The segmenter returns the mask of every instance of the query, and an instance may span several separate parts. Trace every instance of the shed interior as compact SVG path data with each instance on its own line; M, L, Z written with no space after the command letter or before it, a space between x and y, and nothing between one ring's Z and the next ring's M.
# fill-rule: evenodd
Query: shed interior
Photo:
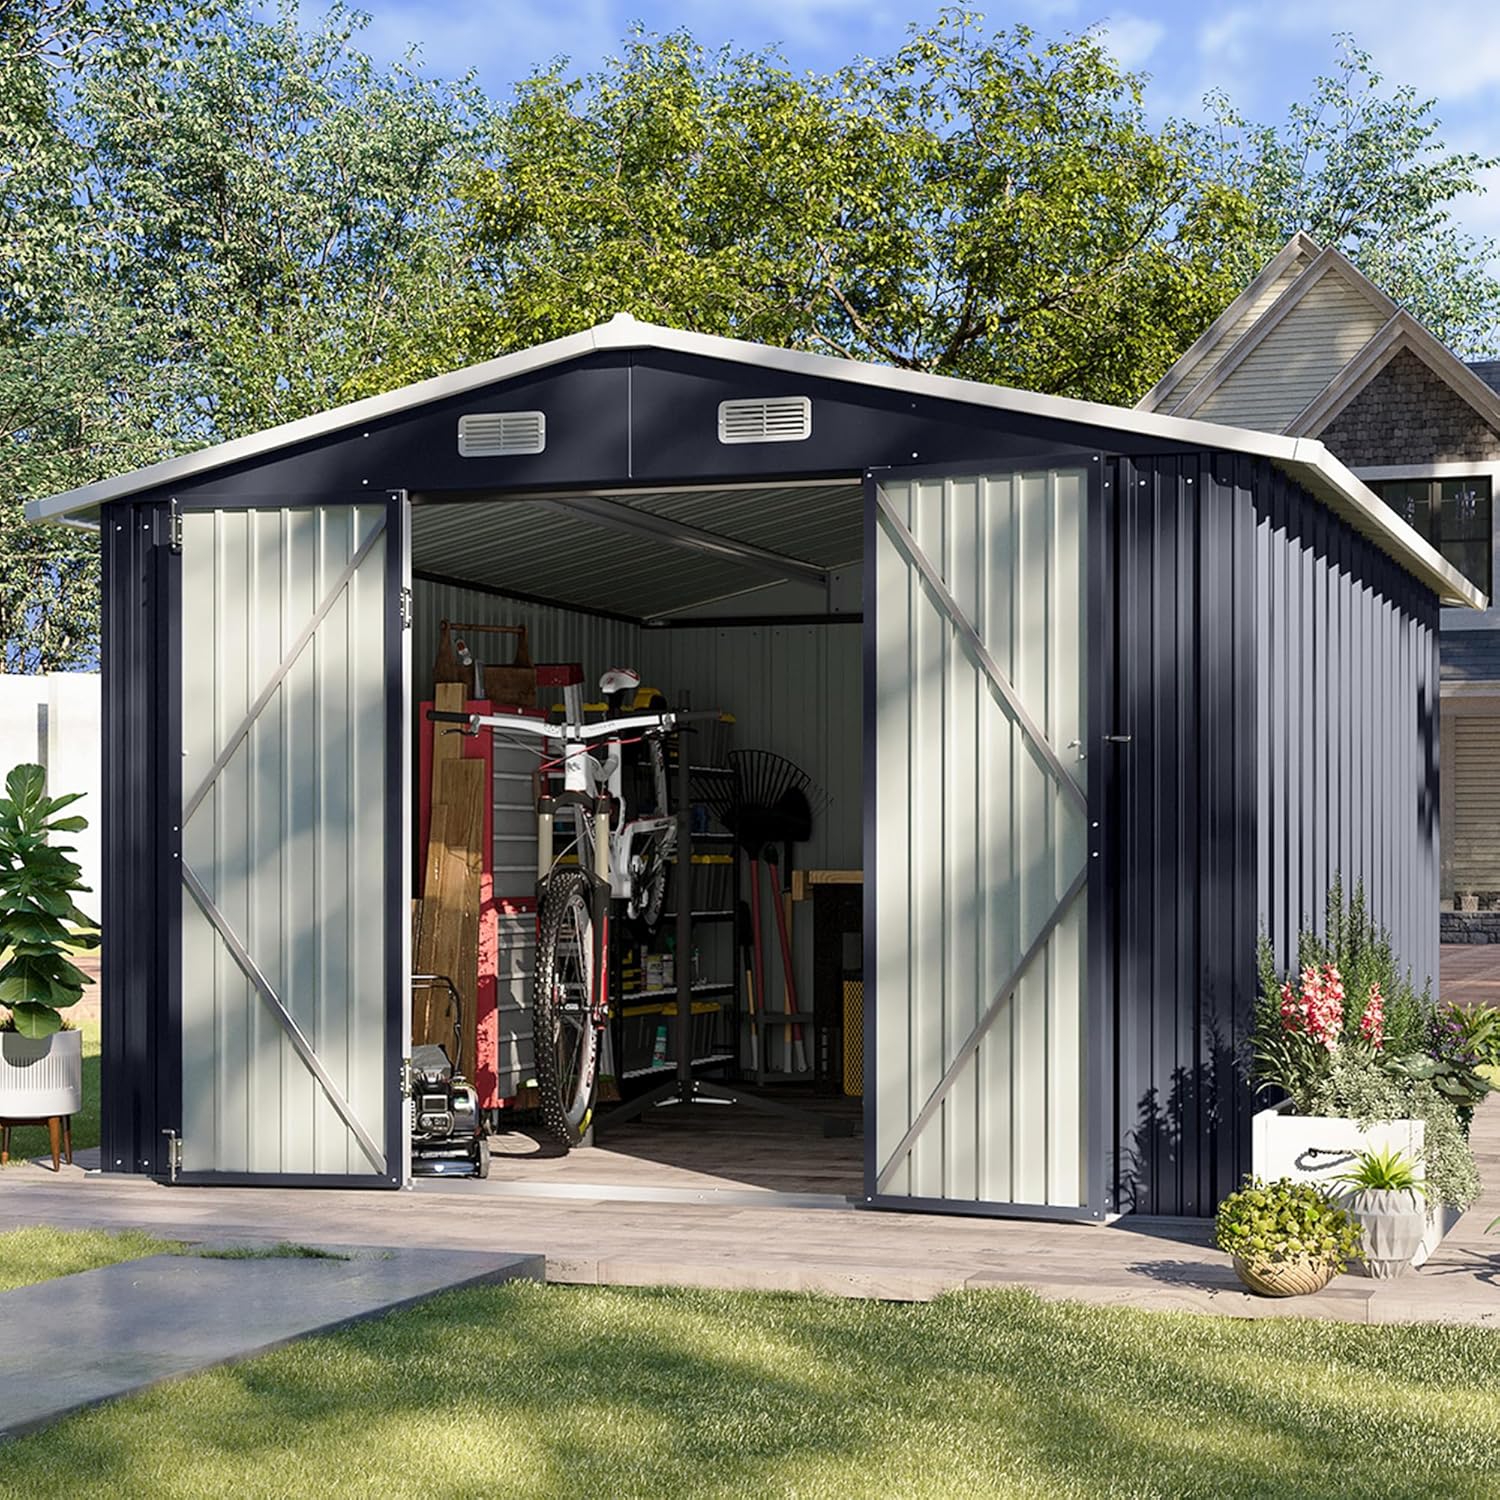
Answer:
M611 1128L605 1105L593 1148L562 1157L527 1111L532 1060L524 990L529 926L502 913L534 888L534 822L520 804L534 793L512 774L526 753L496 747L493 886L500 949L494 1011L481 1000L481 1095L494 1108L490 1182L463 1188L501 1192L559 1178L596 1187L735 1187L854 1196L862 1191L863 1146L859 1137L861 1025L843 1026L859 1010L859 923L862 852L862 477L847 476L773 484L526 494L413 495L412 524L414 700L430 701L443 625L525 625L533 661L581 666L587 702L606 668L629 665L670 704L723 710L723 727L699 734L690 761L722 764L729 749L771 751L803 770L815 786L810 837L789 850L799 900L791 900L792 870L761 867L762 1022L752 1029L748 937L751 865L718 820L701 812L694 823L694 1075L807 1109L805 1117L773 1116L737 1105L649 1109L641 1121ZM674 923L664 922L654 938L635 931L611 939L622 956L602 1101L617 1093L624 1102L673 1072L676 1000L671 987ZM772 1018L789 1007L771 896L778 887L787 920L798 1011L824 1018L794 1032ZM512 639L471 629L462 638L480 667L510 662ZM542 685L536 703L545 711L561 695ZM844 1122L846 1134L826 1134L823 1116ZM413 892L422 895L421 849Z

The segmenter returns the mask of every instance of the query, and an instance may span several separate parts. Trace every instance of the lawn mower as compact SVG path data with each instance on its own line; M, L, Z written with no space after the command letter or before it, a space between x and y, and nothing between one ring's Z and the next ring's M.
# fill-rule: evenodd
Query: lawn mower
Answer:
M410 1066L412 1131L411 1169L414 1176L472 1176L482 1179L489 1175L490 1151L475 1088L463 1078L454 1059L461 1058L462 1000L453 982L445 975L412 975L413 986L444 987L448 992L454 1017L452 1056L442 1045L426 1044L413 1047Z

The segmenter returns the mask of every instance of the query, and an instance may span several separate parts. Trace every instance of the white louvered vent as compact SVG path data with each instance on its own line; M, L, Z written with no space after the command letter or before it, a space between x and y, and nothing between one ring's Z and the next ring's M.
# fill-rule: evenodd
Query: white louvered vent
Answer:
M734 444L800 441L810 437L812 428L811 401L803 395L771 398L723 401L719 407L719 441L725 444Z
M545 413L539 411L468 414L459 418L458 445L460 456L472 458L509 456L541 453L545 449L546 435Z

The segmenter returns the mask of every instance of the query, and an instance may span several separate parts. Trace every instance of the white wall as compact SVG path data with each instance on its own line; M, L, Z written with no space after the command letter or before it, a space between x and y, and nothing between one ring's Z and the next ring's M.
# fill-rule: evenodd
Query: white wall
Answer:
M14 765L25 762L42 763L48 770L48 790L53 796L82 791L86 795L69 810L87 818L90 826L69 837L91 892L78 903L92 916L99 917L101 803L100 798L101 738L100 713L100 676L96 673L53 673L31 676L0 674L0 782Z

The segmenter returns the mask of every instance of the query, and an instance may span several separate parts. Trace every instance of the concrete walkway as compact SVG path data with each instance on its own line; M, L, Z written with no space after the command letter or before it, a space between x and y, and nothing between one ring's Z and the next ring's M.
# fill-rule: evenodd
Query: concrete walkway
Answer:
M0 1441L70 1413L180 1376L261 1354L301 1337L372 1317L446 1289L543 1275L539 1257L445 1250L359 1250L342 1259L287 1258L229 1259L161 1255L60 1278L0 1294Z

